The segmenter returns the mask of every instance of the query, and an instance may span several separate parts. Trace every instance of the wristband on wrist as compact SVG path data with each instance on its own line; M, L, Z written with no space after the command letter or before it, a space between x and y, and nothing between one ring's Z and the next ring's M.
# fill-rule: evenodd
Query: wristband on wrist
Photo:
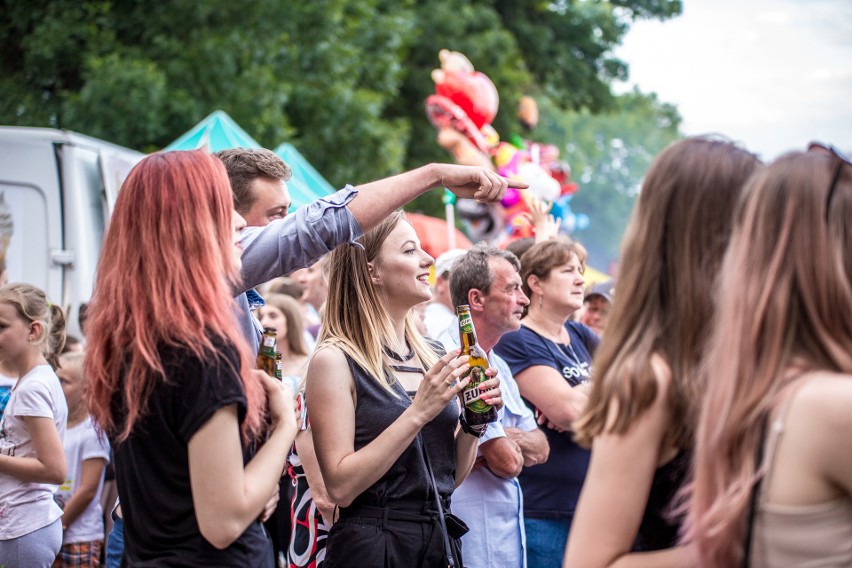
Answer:
M465 418L463 412L459 416L459 422L464 433L474 436L478 438L482 438L486 434L488 423L482 425L474 426L470 425Z

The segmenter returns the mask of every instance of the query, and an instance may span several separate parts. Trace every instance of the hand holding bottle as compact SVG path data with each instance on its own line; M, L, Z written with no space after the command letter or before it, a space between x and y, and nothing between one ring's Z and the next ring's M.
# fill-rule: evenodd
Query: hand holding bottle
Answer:
M462 377L469 369L468 361L466 356L460 356L458 350L454 350L440 358L425 374L414 398L412 406L427 422L431 420L441 412L452 399L460 394L470 380Z

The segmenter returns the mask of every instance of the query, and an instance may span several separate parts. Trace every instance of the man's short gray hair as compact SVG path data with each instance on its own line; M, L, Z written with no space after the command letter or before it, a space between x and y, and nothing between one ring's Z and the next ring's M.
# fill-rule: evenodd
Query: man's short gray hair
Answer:
M470 290L477 289L486 294L489 292L495 276L489 267L489 258L502 258L506 260L518 271L520 270L520 263L517 257L512 253L484 243L480 243L471 248L467 253L456 261L450 276L450 290L453 303L457 306L468 303L468 295Z

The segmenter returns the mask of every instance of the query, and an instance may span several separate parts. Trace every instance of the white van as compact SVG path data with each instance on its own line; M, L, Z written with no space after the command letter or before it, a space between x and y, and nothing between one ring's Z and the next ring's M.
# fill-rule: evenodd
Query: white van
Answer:
M121 184L133 166L143 158L144 154L84 135L55 129L0 126L0 259L5 260L9 282L27 282L45 290L52 301L64 306L68 320L68 333L81 337L77 322L80 304L90 299L98 256L107 220Z

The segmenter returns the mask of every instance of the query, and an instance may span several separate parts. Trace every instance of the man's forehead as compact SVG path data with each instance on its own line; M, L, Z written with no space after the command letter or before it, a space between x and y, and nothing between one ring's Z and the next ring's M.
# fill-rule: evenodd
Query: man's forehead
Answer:
M519 280L520 276L515 266L506 259L501 257L494 256L489 258L489 265L492 271L497 275L509 279L513 279L516 275Z

